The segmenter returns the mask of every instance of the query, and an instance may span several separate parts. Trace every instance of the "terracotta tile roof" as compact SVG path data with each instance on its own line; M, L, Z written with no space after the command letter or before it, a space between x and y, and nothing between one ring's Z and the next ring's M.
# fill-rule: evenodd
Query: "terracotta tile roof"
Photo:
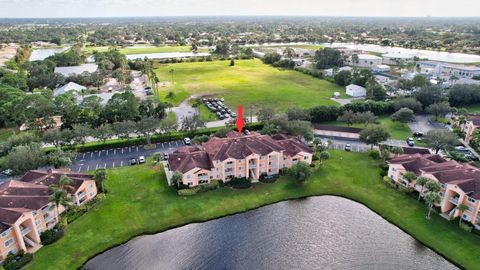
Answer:
M0 225L0 230L6 229L9 225L13 224L23 213L37 210L43 207L49 203L49 197L53 192L48 188L52 184L57 184L60 177L64 174L71 178L73 181L72 185L78 189L84 180L92 179L92 176L87 174L73 173L56 170L40 171L42 170L34 170L26 173L19 181L15 180L10 180L0 184Z
M405 154L430 154L430 150L427 148L409 147L402 147L404 155Z
M210 170L213 166L212 162L218 160L223 161L229 158L238 159L244 159L252 154L266 155L274 151L281 152L283 151L286 155L293 156L301 152L313 153L309 146L294 137L283 135L276 135L272 137L267 135L263 135L256 133L241 137L232 133L230 137L224 138L213 137L207 142L202 145L202 148L189 146L177 149L174 153L169 156L168 163L171 171L179 171L183 173L187 172L196 167Z
M470 121L476 126L480 126L480 115L476 114L477 115L470 115L467 117L468 121Z

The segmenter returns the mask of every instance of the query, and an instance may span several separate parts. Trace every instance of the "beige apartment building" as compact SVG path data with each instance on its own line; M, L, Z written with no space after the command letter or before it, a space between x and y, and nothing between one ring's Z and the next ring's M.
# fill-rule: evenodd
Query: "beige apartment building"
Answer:
M211 182L209 180L218 180L226 182L233 178L248 178L255 182L263 175L271 175L278 174L280 169L289 167L301 161L310 164L312 161L312 151L310 147L295 137L280 134L272 136L255 133L241 137L237 133L233 132L226 138L213 137L201 146L187 146L180 148L170 155L165 169L169 183L173 172L179 171L183 177L181 181L182 183L191 187Z
M39 249L42 245L41 244L40 234L44 231L51 229L58 223L57 211L55 205L49 202L49 196L53 193L49 187L51 184L57 184L61 176L65 175L72 179L72 184L73 190L69 192L74 199L74 205L80 205L95 198L97 191L96 185L91 175L76 173L72 173L56 170L41 171L41 170L28 171L20 180L10 180L0 184L0 260L4 260L9 254L15 254L21 250L32 253ZM64 207L59 207L60 214L65 210Z
M464 164L451 160L447 161L438 155L432 154L414 154L412 155L402 155L389 161L389 166L388 175L392 180L401 185L412 188L419 192L421 191L421 187L412 182L408 182L403 176L406 172L413 172L418 176L424 176L438 183L441 188L440 195L442 199L441 203L437 206L440 210L442 216L449 219L459 217L465 221L470 222L478 229L480 228L478 224L480 220L480 169L468 164ZM469 208L462 213L456 208L461 204L464 204Z

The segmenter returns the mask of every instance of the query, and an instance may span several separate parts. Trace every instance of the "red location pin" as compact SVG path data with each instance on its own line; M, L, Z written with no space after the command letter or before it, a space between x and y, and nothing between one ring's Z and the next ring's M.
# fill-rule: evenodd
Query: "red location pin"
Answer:
M239 105L237 111L237 116L236 125L239 135L241 135L244 125L243 114L243 110L242 105Z

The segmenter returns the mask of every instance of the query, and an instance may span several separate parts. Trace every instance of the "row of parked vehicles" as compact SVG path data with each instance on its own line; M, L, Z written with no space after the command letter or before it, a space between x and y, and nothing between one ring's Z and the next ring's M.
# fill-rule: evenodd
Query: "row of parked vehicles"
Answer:
M205 106L211 111L215 113L219 119L237 118L236 117L236 113L234 112L224 104L224 99L222 98L203 98L202 101Z

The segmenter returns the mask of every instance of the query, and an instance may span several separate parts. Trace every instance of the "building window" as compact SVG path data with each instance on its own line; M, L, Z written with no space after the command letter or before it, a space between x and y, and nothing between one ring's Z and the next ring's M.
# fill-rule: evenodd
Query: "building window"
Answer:
M36 211L37 210L33 211L33 215L35 216L39 213Z
M88 189L92 189L93 188L93 184L89 184L88 187Z
M473 212L473 208L469 206L467 206L467 211L472 212Z
M260 155L260 159L263 160L265 157L266 156Z
M3 232L2 232L1 236L4 237L5 237L10 234L11 228L8 229Z
M37 226L41 224L41 220L39 219L40 220L36 220L35 223Z
M239 170L243 170L245 168L243 166L239 166L238 169Z
M13 242L13 238L8 239L4 244L5 246L6 247L10 246Z
M187 175L187 179L191 179L191 175Z
M446 187L446 185L444 184L442 184L440 185L442 189L445 189Z
M15 255L17 252L17 248L15 247L9 251L8 254L11 255Z
M307 160L309 158L306 156L304 156L304 160Z
M472 203L475 203L476 201L476 200L470 197L467 197L467 200Z
M239 163L240 162L244 162L244 159L240 159Z

